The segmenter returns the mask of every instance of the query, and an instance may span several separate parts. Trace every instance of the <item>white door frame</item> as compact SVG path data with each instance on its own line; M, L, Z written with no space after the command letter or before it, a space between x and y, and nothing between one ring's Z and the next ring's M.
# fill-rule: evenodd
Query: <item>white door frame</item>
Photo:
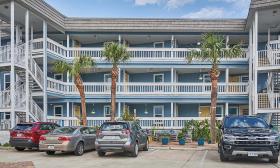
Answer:
M162 110L162 117L164 117L164 105L156 105L154 106L153 107L153 117L155 117L155 109L157 108L161 108Z

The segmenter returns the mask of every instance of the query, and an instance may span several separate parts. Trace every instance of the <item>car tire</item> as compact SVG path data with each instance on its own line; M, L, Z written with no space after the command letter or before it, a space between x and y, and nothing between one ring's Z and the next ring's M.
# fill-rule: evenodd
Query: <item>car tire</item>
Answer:
M18 151L24 151L26 149L23 147L16 147L14 148Z
M139 147L137 141L134 146L133 150L131 154L132 157L137 157L139 152Z
M223 162L225 162L229 160L229 158L225 157L224 153L222 149L220 149L220 154L219 152L220 157L220 161Z
M74 153L76 156L82 156L84 153L84 144L81 142L79 142L76 147Z
M273 158L269 159L269 162L272 163L278 163L278 157Z
M143 151L148 151L149 149L149 142L147 138L145 145L143 149Z
M55 153L55 151L46 151L46 154L49 155L54 155Z
M99 157L104 157L106 153L107 152L101 151L97 151Z

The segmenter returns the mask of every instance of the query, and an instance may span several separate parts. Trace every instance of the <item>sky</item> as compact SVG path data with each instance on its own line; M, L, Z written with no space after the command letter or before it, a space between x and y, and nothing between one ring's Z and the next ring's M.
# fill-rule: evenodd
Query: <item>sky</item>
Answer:
M250 3L250 0L44 0L48 3L54 7L63 14L69 17L86 17L109 18L203 18L207 19L234 18L246 18L247 16Z

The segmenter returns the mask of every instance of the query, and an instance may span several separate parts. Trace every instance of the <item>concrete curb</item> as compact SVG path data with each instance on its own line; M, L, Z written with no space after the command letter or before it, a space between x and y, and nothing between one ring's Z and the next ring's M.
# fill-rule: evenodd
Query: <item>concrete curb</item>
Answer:
M0 146L0 150L13 150L15 148L11 147L6 147Z
M150 146L151 149L167 150L178 150L191 151L189 150L194 151L203 151L208 150L212 151L216 151L219 150L215 148L199 147L195 148L191 148L175 147L169 147L171 146L163 147L156 147Z

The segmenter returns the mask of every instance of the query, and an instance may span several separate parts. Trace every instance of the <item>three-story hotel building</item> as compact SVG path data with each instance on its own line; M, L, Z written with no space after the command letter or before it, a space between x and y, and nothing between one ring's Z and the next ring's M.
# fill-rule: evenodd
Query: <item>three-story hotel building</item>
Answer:
M190 51L200 47L202 33L214 32L224 37L227 46L241 42L244 53L236 58L222 58L219 66L220 72L218 91L217 120L227 115L264 115L277 125L280 108L280 0L252 0L247 18L239 19L176 19L104 18L73 18L65 16L42 0L0 0L0 129L9 129L19 122L40 121L53 121L63 125L78 125L81 114L80 96L69 73L61 74L55 73L53 69L54 63L60 59L71 63L76 56L81 55L91 56L96 62L96 67L81 75L85 86L87 116L88 126L96 126L109 119L110 111L111 64L106 61L101 53L104 42L113 41L127 45L131 57L129 61L119 66L119 75L117 83L117 114L119 118L126 109L135 115L143 128L151 128L178 129L182 128L187 120L200 120L209 117L211 84L208 71L211 67L210 62L200 61L194 61L188 64L185 59L190 56Z

